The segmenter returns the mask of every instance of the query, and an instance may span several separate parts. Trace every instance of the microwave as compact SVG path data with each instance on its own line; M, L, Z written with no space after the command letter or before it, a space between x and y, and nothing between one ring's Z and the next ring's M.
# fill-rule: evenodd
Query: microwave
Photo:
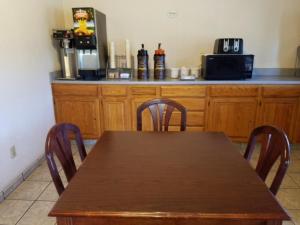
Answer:
M202 55L202 69L201 74L204 79L209 80L238 80L252 78L253 67L254 59L254 55L246 54L248 55L242 54L217 54L213 55Z

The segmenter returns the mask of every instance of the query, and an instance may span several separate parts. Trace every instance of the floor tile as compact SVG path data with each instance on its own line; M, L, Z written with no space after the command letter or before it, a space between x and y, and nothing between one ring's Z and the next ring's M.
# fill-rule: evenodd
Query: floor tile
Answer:
M297 183L300 188L300 173L289 173L288 175Z
M300 160L292 160L290 164L288 169L288 173L300 173Z
M36 169L26 180L33 181L50 181L52 180L47 163L46 162L46 161L44 162L37 168Z
M295 150L291 152L292 158L294 160L300 160L300 150Z
M282 205L285 208L289 210L290 209L300 209L300 188L296 189L286 189L282 188L282 190L281 188L277 194L277 197L279 201Z
M46 187L48 186L49 182L31 181L24 181L17 189L8 196L8 199L21 200L36 200Z
M54 183L52 181L43 192L38 199L38 200L49 201L53 201L53 202L57 201L57 200L59 196L55 187Z
M32 205L33 201L13 200L5 200L4 202L0 203L0 224L11 225L15 225L17 222L24 214L29 208Z
M53 202L40 201L36 201L30 208L17 224L18 225L52 225L56 224L56 219L53 217L48 217L48 214L49 212L52 208L55 203Z
M294 224L299 225L300 225L300 210L288 210L289 213L292 218L292 219L294 223Z
M289 174L286 174L284 178L282 183L281 184L280 188L300 188L298 184L294 181L295 180L291 178ZM275 171L271 171L268 176L266 180L266 183L268 187L270 187L276 174L276 172Z

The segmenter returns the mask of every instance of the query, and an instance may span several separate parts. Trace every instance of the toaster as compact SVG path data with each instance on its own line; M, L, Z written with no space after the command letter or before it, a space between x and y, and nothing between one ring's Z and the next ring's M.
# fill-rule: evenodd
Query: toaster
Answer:
M243 39L239 38L220 38L222 39L218 39L215 41L214 50L214 54L243 54Z

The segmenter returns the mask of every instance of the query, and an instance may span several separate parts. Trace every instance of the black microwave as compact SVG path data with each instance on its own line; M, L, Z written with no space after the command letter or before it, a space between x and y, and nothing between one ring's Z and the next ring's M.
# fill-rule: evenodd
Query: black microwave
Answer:
M206 55L202 56L202 71L201 73L203 78L207 80L238 80L252 78L253 67L254 59L254 55L236 54L216 54L214 55Z

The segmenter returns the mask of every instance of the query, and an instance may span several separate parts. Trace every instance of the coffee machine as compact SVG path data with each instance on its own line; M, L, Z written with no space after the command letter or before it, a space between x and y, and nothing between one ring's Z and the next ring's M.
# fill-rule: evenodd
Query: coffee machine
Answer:
M59 50L61 65L62 73L60 77L57 78L60 79L67 79L72 80L76 78L77 71L76 67L75 50L73 45L74 43L73 35L73 31L71 30L54 30L53 33L53 39L59 41Z
M76 50L76 57L77 61L78 75L79 79L88 80L98 80L102 78L106 77L106 71L108 59L107 39L106 24L106 15L98 11L93 8L73 8L74 35L74 39Z

